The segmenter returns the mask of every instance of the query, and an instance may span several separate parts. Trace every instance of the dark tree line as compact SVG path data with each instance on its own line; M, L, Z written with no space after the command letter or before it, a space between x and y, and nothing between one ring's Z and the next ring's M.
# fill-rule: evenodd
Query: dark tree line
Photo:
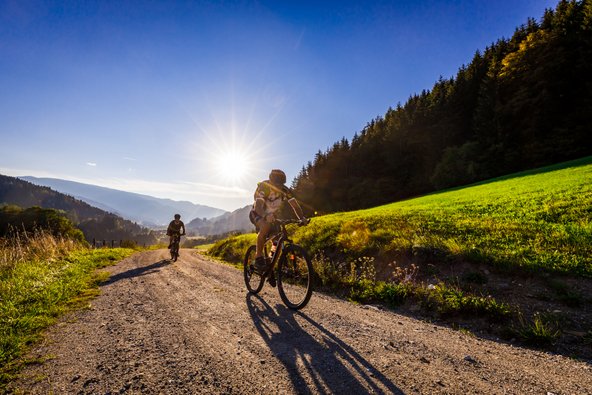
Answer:
M554 10L548 9L540 21L530 19L516 30L510 39L501 39L481 52L477 50L470 64L461 67L454 78L438 80L431 90L411 96L405 104L388 109L384 115L371 121L349 141L345 137L323 152L319 151L294 180L292 186L300 199L318 211L329 212L365 208L410 197L440 189L462 185L514 172L586 156L592 154L592 0L572 1L562 0Z
M82 231L87 241L91 242L93 238L109 240L131 240L141 244L152 244L156 242L156 237L153 232L119 216L104 211L72 197L55 191L47 187L38 186L26 181L12 177L0 175L0 207L5 213L14 212L15 208L7 209L2 209L2 205L12 205L24 208L29 208L37 206L36 210L25 211L25 215L12 216L11 225L18 228L22 228L23 224L22 220L35 219L35 214L39 214L40 221L49 216L50 211L39 210L39 207L58 210ZM50 223L58 225L55 221Z
M84 241L84 236L80 229L76 228L72 222L66 217L64 212L53 209L40 208L36 206L23 209L17 206L2 206L0 209L0 237L5 237L13 234L26 232L31 234L39 230L44 230L56 236L60 236L80 241Z

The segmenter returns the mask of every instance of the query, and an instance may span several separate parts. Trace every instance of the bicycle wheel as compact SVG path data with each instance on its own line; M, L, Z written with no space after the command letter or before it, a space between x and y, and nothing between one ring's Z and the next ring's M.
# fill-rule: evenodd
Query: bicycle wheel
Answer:
M249 292L254 294L259 293L263 286L265 278L259 274L254 270L254 265L256 253L256 246L252 245L248 249L245 255L244 262L244 280L247 288Z
M310 299L312 294L312 282L313 270L312 263L306 251L302 247L295 245L288 245L283 251L279 262L278 271L278 289L281 299L289 308L297 310L306 306Z
M177 249L175 245L173 245L170 251L172 261L175 262L176 262L178 255L178 247Z

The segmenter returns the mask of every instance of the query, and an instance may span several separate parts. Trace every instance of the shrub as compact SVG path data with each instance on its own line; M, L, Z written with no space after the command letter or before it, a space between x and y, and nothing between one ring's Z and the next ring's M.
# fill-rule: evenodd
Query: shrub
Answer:
M493 298L465 294L462 290L454 286L449 286L443 283L441 283L424 291L422 303L427 309L436 311L442 314L451 314L455 313L462 314L474 314L479 315L484 314L493 318L499 318L508 317L512 311L507 304L498 302Z

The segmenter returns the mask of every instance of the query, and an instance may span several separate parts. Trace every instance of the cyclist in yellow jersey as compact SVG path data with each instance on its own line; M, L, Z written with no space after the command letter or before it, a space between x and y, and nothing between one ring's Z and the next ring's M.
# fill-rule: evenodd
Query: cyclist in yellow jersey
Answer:
M255 201L249 215L251 222L255 225L258 232L256 247L256 255L255 266L261 273L266 269L267 263L263 255L263 248L266 237L271 229L277 213L284 201L288 202L299 220L303 223L307 221L299 204L292 194L292 191L284 185L286 181L286 174L281 170L277 169L273 169L269 175L269 179L258 183L254 196ZM270 276L271 283L273 276Z

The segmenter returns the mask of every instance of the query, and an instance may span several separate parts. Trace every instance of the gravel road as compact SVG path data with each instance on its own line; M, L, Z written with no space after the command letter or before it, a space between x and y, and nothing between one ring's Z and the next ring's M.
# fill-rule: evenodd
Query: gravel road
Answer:
M32 350L28 357L46 359L43 363L29 365L12 387L15 392L39 394L241 394L245 393L294 394L354 394L377 393L402 394L592 394L592 365L569 358L481 339L458 331L417 320L372 306L360 306L315 292L308 306L299 312L290 311L282 304L276 289L266 285L259 296L247 295L241 271L205 258L193 250L184 249L178 262L169 263L166 249L138 253L109 268L111 278L101 285L101 295L86 309L70 315L49 330L44 341Z

